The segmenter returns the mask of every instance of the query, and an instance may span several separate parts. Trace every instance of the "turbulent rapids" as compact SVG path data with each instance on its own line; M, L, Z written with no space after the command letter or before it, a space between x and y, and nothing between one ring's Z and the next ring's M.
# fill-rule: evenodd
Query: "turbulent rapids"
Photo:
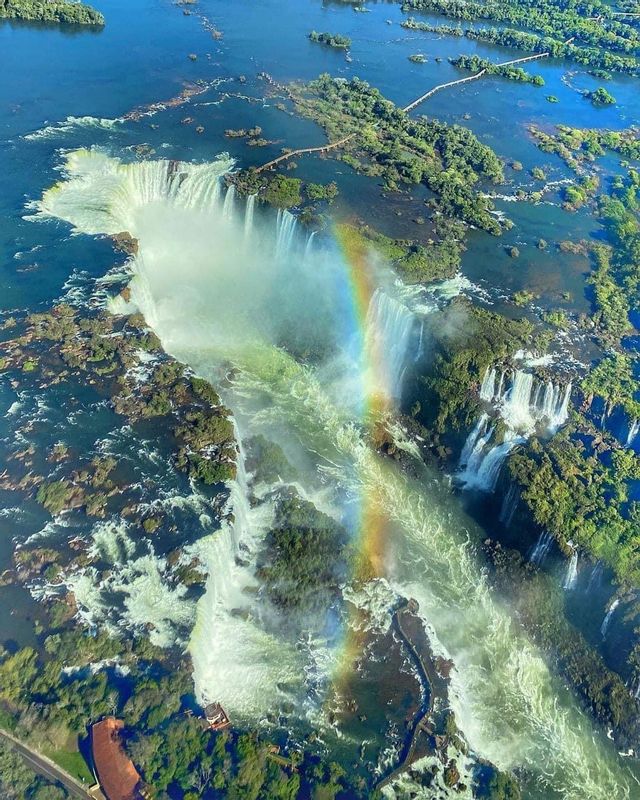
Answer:
M161 161L126 164L98 152L80 151L67 156L65 179L46 193L37 205L38 216L66 220L79 233L100 234L130 233L140 244L132 265L131 299L159 335L166 350L220 386L225 375L224 401L233 411L240 443L258 432L279 444L297 469L302 490L348 527L364 550L377 547L364 519L385 518L384 538L376 553L394 592L418 599L435 648L453 659L452 700L456 717L474 752L505 769L524 768L531 774L528 797L606 800L632 797L635 785L603 737L599 736L488 587L472 546L479 533L437 478L424 470L422 480L410 479L396 464L381 457L369 444L367 432L377 416L389 413L402 391L403 369L422 351L424 302L401 291L384 267L348 264L331 237L307 239L288 212L270 216L225 188L224 177L234 166L225 156L210 164L195 165ZM230 488L229 508L234 517L196 545L208 572L206 592L200 601L190 646L200 700L222 699L232 715L259 720L283 698L303 698L299 714L317 714L341 655L343 635L317 620L310 624L309 641L292 643L270 626L255 590L255 554L270 524L272 511L269 490L260 504L250 504L242 445L237 479ZM362 268L370 270L368 308L358 308L353 286ZM547 405L563 412L564 397L550 397ZM486 420L478 426L478 439L489 431Z

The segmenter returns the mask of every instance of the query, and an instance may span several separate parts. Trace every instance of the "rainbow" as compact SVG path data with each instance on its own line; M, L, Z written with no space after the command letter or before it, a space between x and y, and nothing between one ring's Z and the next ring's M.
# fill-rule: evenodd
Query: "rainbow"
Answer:
M377 287L369 261L369 248L366 241L352 225L339 224L334 227L334 235L343 256L350 293L354 319L357 326L363 375L361 406L361 416L366 432L374 447L380 446L386 438L385 423L387 417L393 410L393 403L387 382L388 376L384 354L381 349L380 339L368 332L368 313L373 295ZM373 498L365 496L361 498L359 522L357 526L358 557L354 578L361 581L383 576L384 572L387 517Z
M361 391L361 419L367 436L375 449L386 439L385 421L393 410L393 403L387 382L388 374L379 338L372 335L368 311L377 286L371 269L368 243L352 225L338 224L334 226L334 236L342 254L351 309L351 324L356 331L363 377ZM356 554L352 571L352 582L356 585L385 576L389 518L376 498L363 491L359 497L357 517L354 523L354 547ZM333 698L329 692L328 700L350 695L349 685L356 674L355 665L362 653L366 637L362 611L351 605L351 617L344 627L337 665L332 680Z

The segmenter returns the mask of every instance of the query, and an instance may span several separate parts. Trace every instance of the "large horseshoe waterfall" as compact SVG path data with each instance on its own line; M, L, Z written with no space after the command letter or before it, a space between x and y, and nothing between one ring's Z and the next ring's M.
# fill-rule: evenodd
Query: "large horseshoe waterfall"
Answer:
M227 157L201 166L157 160L129 165L99 152L78 151L67 156L64 180L45 194L35 213L67 221L80 234L115 234L126 231L138 241L138 252L130 261L132 299L169 352L219 388L234 416L239 446L237 479L230 485L226 521L197 544L208 577L189 644L200 702L222 698L235 717L260 720L284 702L298 702L306 715L323 716L322 700L332 683L349 619L333 609L309 619L307 641L292 640L273 620L253 588L258 546L270 528L276 484L255 488L245 466L244 443L256 434L276 443L296 467L299 491L315 499L348 530L356 547L372 533L359 510L363 505L385 519L386 537L380 576L399 596L417 598L435 650L453 659L451 703L472 751L505 769L523 768L542 791L568 800L632 798L628 777L619 772L608 749L500 599L492 593L473 547L481 534L437 475L424 467L412 474L374 450L368 431L395 412L406 372L428 333L420 308L394 292L393 279L376 265L367 276L371 288L365 308L355 303L353 286L370 266L349 263L330 234L312 239L290 211L262 212L252 196L245 200L223 181L233 167ZM465 483L493 489L505 454L536 426L558 427L566 419L571 388L538 382L524 370L505 375L490 369L479 393L486 406L470 436L461 459ZM490 444L497 414L508 425L500 443ZM542 540L533 556L540 562L548 549ZM384 404L369 402L382 395Z

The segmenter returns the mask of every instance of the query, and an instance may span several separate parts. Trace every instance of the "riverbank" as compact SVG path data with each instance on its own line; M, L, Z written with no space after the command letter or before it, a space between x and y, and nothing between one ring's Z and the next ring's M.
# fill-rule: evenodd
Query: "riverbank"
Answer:
M0 19L11 19L49 23L61 23L67 25L102 27L105 23L105 18L100 12L88 5L78 2L68 2L64 0L1 0L0 5Z

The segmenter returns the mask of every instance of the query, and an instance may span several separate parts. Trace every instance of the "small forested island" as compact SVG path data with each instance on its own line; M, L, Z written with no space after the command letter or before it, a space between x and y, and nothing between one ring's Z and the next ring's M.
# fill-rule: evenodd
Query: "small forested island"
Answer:
M351 38L338 34L333 34L326 32L320 32L312 31L309 35L309 39L314 42L317 42L338 49L348 49L351 45Z
M570 168L577 172L583 168L584 162L593 162L607 152L615 153L626 159L637 160L640 156L640 136L637 128L628 128L617 131L602 129L586 129L576 128L566 125L558 125L554 133L542 130L535 125L529 125L529 131L541 151L557 154Z
M17 19L32 21L37 21L101 27L105 24L104 16L91 6L80 2L73 2L69 0L0 0L0 18Z
M595 90L586 93L585 97L591 101L593 105L598 106L616 105L616 100L604 87L600 87Z
M452 65L460 69L476 73L483 70L490 75L497 75L517 82L530 83L536 86L544 86L544 79L539 75L533 75L520 68L509 65L505 66L498 66L487 60L475 56L460 56L451 60Z

